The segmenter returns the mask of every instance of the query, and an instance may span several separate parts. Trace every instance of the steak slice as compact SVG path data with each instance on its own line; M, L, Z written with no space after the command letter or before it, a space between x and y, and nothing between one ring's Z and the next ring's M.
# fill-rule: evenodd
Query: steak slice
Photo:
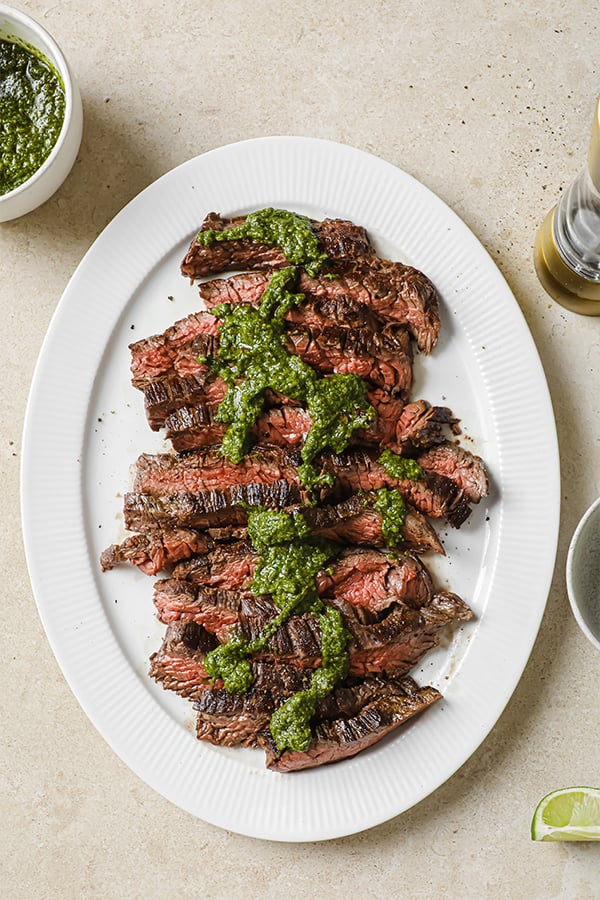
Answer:
M460 433L458 421L448 407L433 406L423 399L408 403L404 408L396 423L394 439L388 443L394 451L404 456L415 456L424 449L440 444L447 440L446 434L448 429L455 435Z
M375 258L367 261L340 263L334 267L340 278L328 280L321 277L307 281L311 276L301 277L299 288L302 292L307 289L327 292L331 295L345 293L359 298L366 303L384 320L407 325L420 351L430 353L437 344L441 323L439 315L437 292L431 281L419 270L398 262Z
M134 387L143 389L152 381L168 374L175 374L182 377L208 371L197 362L198 357L214 355L218 347L219 320L208 312L196 312L176 322L162 333L138 341L130 345L132 383Z
M259 743L265 749L267 769L282 772L296 771L349 758L377 742L415 715L421 712L441 698L440 692L432 687L419 688L412 679L405 678L397 682L384 682L372 697L365 691L365 703L349 717L344 715L334 719L318 719L313 726L313 735L310 745L305 752L289 750L279 751L269 732L265 730L259 737Z
M349 674L355 676L385 673L389 677L399 677L410 671L419 661L425 653L439 644L439 632L445 627L472 618L471 609L457 596L448 592L440 592L433 597L428 605L415 609L398 600L373 622L366 622L361 610L341 598L329 597L326 602L342 611L345 626L352 636L349 645ZM305 668L316 668L321 663L320 634L316 618L310 614L290 617L275 633L265 649L256 654L256 658L276 660ZM250 617L238 622L237 628L246 639L250 640L259 635L266 624L260 617Z
M161 647L150 658L149 675L166 690L171 690L185 697L196 699L200 698L205 690L211 686L210 681L203 665L205 655L217 645L217 639L202 626L192 620L172 622L166 630ZM254 680L253 689L263 691L276 689L291 694L305 687L307 683L307 672L297 667L287 665L278 661L273 663L252 658L251 665ZM219 678L212 687L223 687Z
M194 555L208 552L213 547L213 542L209 535L195 530L174 527L155 534L135 534L128 537L120 544L112 545L102 552L100 560L103 572L127 561L136 566L147 575L154 575L167 566Z
M314 534L344 545L358 545L378 547L387 547L387 541L382 532L382 519L380 513L373 507L377 497L374 492L363 492L352 496L338 503L320 507L312 506L299 508ZM404 521L402 525L402 543L396 548L418 552L432 551L444 555L445 552L432 526L423 514L407 505Z
M222 643L227 641L240 622L253 617L265 623L277 614L277 610L269 597L255 597L245 590L228 590L212 587L205 587L189 581L172 578L158 580L154 587L154 602L159 620L167 625L177 621L194 621L216 637Z
M216 421L215 417L218 407L199 403L192 407L183 406L170 413L164 422L167 437L176 451L181 452L207 447L221 443L228 426ZM284 406L266 410L257 421L253 431L255 445L272 445L292 449L301 447L311 426L311 419L307 411L300 407L292 406Z
M328 567L317 576L317 591L323 599L331 598L378 613L399 601L417 609L431 601L434 591L431 577L426 567L417 556L407 553L391 556L382 552L365 548L347 548ZM204 588L214 588L227 591L248 591L259 556L247 542L218 545L213 551L177 564L173 570L172 580L185 582ZM156 591L163 592L169 588L167 580L157 582Z
M433 406L422 400L406 404L396 401L382 403L379 392L371 397L371 403L377 407L380 416L368 430L357 430L352 436L351 445L388 447L402 455L412 456L431 446L446 440L446 428L456 429L456 420L448 408ZM221 443L227 429L225 425L214 420L220 399L216 404L206 403L199 397L193 405L180 404L161 420L159 427L164 424L167 436L176 452L184 452ZM301 447L311 426L311 418L306 410L297 406L286 405L267 409L258 419L253 430L255 446L268 444L290 449L297 449Z
M284 479L270 484L240 484L220 490L209 490L192 493L177 492L173 495L156 496L136 491L125 493L124 498L124 525L127 530L135 532L150 532L168 527L179 527L199 529L228 528L243 526L248 522L244 506L263 506L274 509L282 509L302 501L305 493Z
M257 746L260 733L268 730L272 713L294 693L283 681L276 679L268 689L253 688L245 694L237 695L229 693L223 688L207 688L193 704L197 713L197 738L222 746ZM367 704L390 695L396 696L417 685L407 677L401 682L391 682L381 677L365 679L356 683L345 683L339 686L319 704L314 720L330 722L336 719L353 717ZM302 681L297 689L308 688L311 679L307 674L302 676Z
M208 684L208 677L203 666L204 656L218 644L217 639L200 625L192 621L174 622L166 631L161 648L150 656L149 675L166 690L171 690L185 697L193 698L198 697Z
M286 316L287 321L316 328L327 326L334 326L367 329L372 332L383 333L387 331L393 333L394 327L380 319L369 306L355 299L350 294L330 296L325 294L309 296L299 305L292 308ZM246 272L227 277L204 282L199 285L199 295L209 311L223 303L234 305L242 304L259 305L264 291L273 273L261 271L259 272Z
M218 446L212 446L179 456L172 454L141 454L136 462L134 485L135 491L161 496L181 492L190 493L238 487L242 485L272 485L284 480L291 484L298 484L297 466L301 463L299 454L286 452L276 447L265 447L247 454L241 463L233 464L222 455Z
M302 324L288 324L286 331L288 350L298 356L318 372L325 375L335 373L353 373L365 380L368 386L378 387L388 392L391 397L401 397L405 402L409 398L413 380L411 347L407 332L397 328L396 333L378 332L363 328L353 328L336 325L315 327Z
M307 501L309 495L299 482L297 469L300 454L273 447L265 447L249 452L241 463L233 464L221 455L217 446L176 456L172 454L141 454L136 465L135 491L156 496L202 493L219 485L230 490L234 487L271 486L288 482L287 493L281 485L279 493L273 492L268 504L273 509L279 497L285 501L278 508L294 503L293 493ZM470 513L470 505L457 484L444 475L426 470L423 479L393 479L377 461L376 455L365 450L352 450L344 453L322 455L322 470L334 476L334 486L330 489L322 489L321 502L336 502L360 491L373 491L384 487L397 488L410 506L433 518L444 517L458 528ZM205 527L186 517L184 527ZM227 502L222 498L219 508L226 510ZM146 530L133 525L125 525L131 530ZM238 515L233 524L243 524ZM208 524L214 525L219 523L213 518Z
M136 565L146 574L154 575L177 562L206 552L214 546L214 541L229 541L246 537L246 529L242 524L201 531L191 528L170 527L167 523L161 531L158 524L148 532L131 535L118 545L112 545L101 554L101 564L104 571L126 562ZM298 511L303 515L314 534L344 545L358 544L383 548L387 543L382 533L381 515L373 508L375 494L365 493L361 495L354 495L338 504L321 507L302 506L289 508L288 512ZM444 550L431 524L421 513L407 508L402 530L403 542L396 548L418 552L430 551L444 554ZM169 498L169 514L177 521L177 495Z
M367 260L351 259L335 262L332 267L336 278L327 277L332 273L312 277L302 270L295 288L306 296L304 303L312 307L325 299L336 308L351 308L361 303L384 322L407 326L421 351L429 353L437 343L440 327L437 294L432 283L422 272L398 262L372 257ZM269 272L263 272L261 286L259 274L251 278L241 275L228 280L230 286L220 285L218 290L213 282L206 288L200 286L200 295L208 306L213 306L227 295L228 302L258 305L271 277Z
M181 264L181 273L192 280L226 271L267 268L271 267L280 268L289 264L280 248L268 246L246 239L232 241L216 242L208 246L200 245L195 236ZM375 255L364 228L348 221L336 219L326 219L321 222L313 221L312 226L318 238L321 250L333 259L348 258L369 258ZM205 219L200 229L220 231L240 225L245 221L245 217L228 218L212 211Z
M364 675L383 672L390 676L398 677L410 671L419 661L426 652L439 645L439 633L447 626L454 625L457 621L469 621L473 615L468 605L453 593L441 591L435 594L430 603L416 610L399 603L391 607L388 615L380 621L372 625L359 626L345 616L345 622L353 637L351 642L350 673L354 675Z
M297 355L320 374L353 372L367 380L371 385L385 389L393 396L408 398L412 385L412 352L407 333L402 328L380 332L370 329L330 325L317 327L286 323L287 347L290 353ZM145 389L152 380L161 379L174 374L181 377L197 376L207 381L209 372L198 360L202 357L215 356L219 346L219 320L207 312L196 312L178 321L164 332L130 344L132 383L136 388Z
M416 457L419 464L425 471L430 471L444 476L454 482L471 503L478 503L489 491L489 483L482 459L454 443L444 442L430 449Z
M400 677L410 671L427 651L439 644L439 634L444 627L473 617L470 608L454 594L443 592L435 595L430 604L417 610L400 603L393 604L388 611L371 621L371 616L343 601L334 599L327 600L342 612L345 626L351 634L349 646L349 675L362 677L384 673L388 677ZM187 619L173 621L168 627L162 647L151 658L150 675L169 689L186 696L198 697L209 681L203 665L204 656L217 645L217 639L202 623ZM315 615L307 613L300 616L291 616L275 633L264 650L253 656L252 663L262 660L274 665L295 666L302 670L314 669L320 665L321 659L319 630ZM242 619L238 614L236 629L247 640L260 634L269 618L262 615L249 616Z
M197 372L182 377L172 373L148 381L143 388L146 417L152 430L157 431L163 428L168 417L182 407L193 407L197 404L201 404L208 408L216 410L226 394L226 384L222 379L204 368Z
M244 694L233 694L222 688L208 688L201 692L193 706L197 712L196 727L196 735L199 740L206 740L213 744L221 746L257 746L257 736L259 732L268 729L271 716L278 704L273 691L269 690L262 691L254 689Z
M341 553L328 570L321 572L317 580L319 595L324 598L333 597L355 606L364 607L373 612L380 612L399 600L416 609L431 602L434 590L430 573L418 557L409 553L397 554L392 557L379 551L365 548L349 548Z
M410 505L424 514L434 518L446 518L451 525L458 528L470 514L470 507L466 497L455 483L445 476L426 470L422 479L397 479L389 475L373 454L365 450L356 449L340 454L330 454L323 457L323 471L332 473L335 480L334 491L347 494L362 491L373 491L385 487L396 488Z

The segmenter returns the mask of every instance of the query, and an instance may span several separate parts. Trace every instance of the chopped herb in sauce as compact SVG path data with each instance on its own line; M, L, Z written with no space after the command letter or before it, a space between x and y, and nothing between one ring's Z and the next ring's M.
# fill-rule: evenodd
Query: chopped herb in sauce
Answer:
M402 528L406 517L406 505L404 499L397 489L383 488L376 491L376 497L373 507L381 515L381 530L387 546L392 547L398 546L403 540Z
M263 410L266 389L274 390L293 400L304 403L311 419L311 426L301 452L302 462L299 468L299 479L309 487L331 481L331 474L320 476L313 462L325 448L338 453L345 449L354 430L367 427L375 419L375 412L369 403L364 382L355 374L334 374L322 377L299 357L289 352L285 346L284 317L292 307L302 302L304 295L293 291L297 273L297 268L288 267L274 273L263 294L259 308L242 305L220 304L213 312L221 320L218 356L204 361L227 383L228 390L217 411L216 420L229 426L222 442L222 452L235 463L240 462L249 448L252 428Z
M248 511L248 535L259 554L259 560L249 587L254 595L269 594L279 611L256 639L246 640L238 634L206 655L204 668L211 679L222 678L225 687L229 692L240 693L250 690L253 680L249 657L265 647L276 630L290 615L311 612L317 616L321 635L321 666L313 672L309 688L295 694L274 712L271 721L271 732L279 749L305 750L311 741L310 721L319 703L348 672L347 646L349 638L339 611L325 606L317 595L316 577L339 552L338 546L312 535L301 513L291 514L257 507Z
M344 627L341 613L336 609L326 606L318 617L321 635L322 657L320 667L312 673L310 687L294 694L279 707L273 714L270 721L270 730L277 747L281 750L288 748L301 752L307 750L312 738L310 723L317 710L318 703L332 692L336 684L347 676L348 668L348 660L347 647L350 636Z
M316 276L328 259L327 255L320 250L318 239L308 218L283 209L266 208L248 214L242 224L220 231L210 229L199 232L197 238L198 244L207 245L217 242L236 240L246 238L258 243L279 247L290 264L303 266L311 276Z
M414 459L403 457L385 448L379 456L378 461L390 477L399 480L407 479L416 481L422 478L424 474L423 470Z
M35 50L7 40L0 40L0 194L5 194L13 190L26 181L35 173L50 154L62 129L65 112L65 99L64 88L58 75L47 60Z

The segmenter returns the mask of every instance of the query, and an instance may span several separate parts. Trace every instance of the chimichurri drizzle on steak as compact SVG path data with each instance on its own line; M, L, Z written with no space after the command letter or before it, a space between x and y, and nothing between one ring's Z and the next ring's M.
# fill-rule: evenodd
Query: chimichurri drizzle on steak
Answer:
M221 678L226 690L241 694L251 688L253 681L252 669L248 658L262 649L280 626L293 613L312 612L317 616L321 635L321 665L312 673L310 687L294 694L275 710L270 721L270 731L279 750L306 751L311 739L310 723L318 705L346 675L348 670L347 646L350 636L344 627L340 611L324 605L317 593L316 576L341 550L330 542L311 536L310 530L301 514L293 515L260 507L248 511L248 536L260 556L249 589L255 595L269 594L279 611L257 638L249 641L237 634L207 654L204 661L204 669L213 680Z

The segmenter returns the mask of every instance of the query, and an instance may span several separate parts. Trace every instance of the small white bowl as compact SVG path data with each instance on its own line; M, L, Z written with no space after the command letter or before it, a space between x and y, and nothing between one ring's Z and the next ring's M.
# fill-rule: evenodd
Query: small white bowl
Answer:
M574 616L584 634L595 647L600 651L600 497L589 508L580 521L572 537L567 557L566 568L566 580L569 599Z
M34 47L53 65L62 78L65 91L65 118L60 134L50 154L37 171L26 181L8 193L0 194L0 223L25 215L48 200L62 184L73 166L81 143L83 118L80 94L67 62L53 38L36 22L27 15L0 3L0 39L24 43Z

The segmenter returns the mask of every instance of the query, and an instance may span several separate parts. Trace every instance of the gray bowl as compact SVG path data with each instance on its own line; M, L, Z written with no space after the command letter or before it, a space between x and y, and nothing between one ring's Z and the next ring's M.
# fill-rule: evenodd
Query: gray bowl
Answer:
M572 537L567 557L566 568L566 580L569 599L574 616L584 634L595 647L600 651L600 497L588 509L580 521Z

